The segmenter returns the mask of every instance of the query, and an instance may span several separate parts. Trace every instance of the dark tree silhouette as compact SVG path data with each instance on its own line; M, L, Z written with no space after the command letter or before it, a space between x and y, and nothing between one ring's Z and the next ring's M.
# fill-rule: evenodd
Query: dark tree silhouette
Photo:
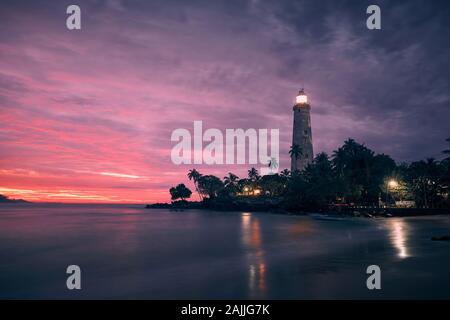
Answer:
M201 176L198 180L198 188L201 194L205 196L209 197L209 199L213 199L216 198L219 193L224 187L224 186L222 182L218 177L211 175L204 175L206 176Z
M227 192L231 195L236 195L241 189L239 185L239 177L236 175L230 172L229 171L228 176L224 177L224 187Z
M199 179L202 175L195 169L191 169L188 173L188 178L194 182L194 186L201 200L203 200L203 198L198 189L198 181Z
M171 199L174 200L180 199L183 201L188 198L190 198L191 194L192 194L191 190L187 188L184 184L179 184L175 187L171 187L169 191L171 195Z
M295 159L296 160L303 154L301 149L299 145L295 144L291 146L289 151L289 155Z

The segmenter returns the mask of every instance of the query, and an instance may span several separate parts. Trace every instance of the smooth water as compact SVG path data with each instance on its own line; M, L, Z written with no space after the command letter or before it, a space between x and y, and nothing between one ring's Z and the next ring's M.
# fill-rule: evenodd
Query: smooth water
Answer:
M190 211L178 212L155 209L145 209L139 206L30 204L0 205L0 298L65 298L212 299L299 299L408 298L450 298L450 242L433 242L430 237L450 234L450 216L378 219L350 219L346 221L319 221L306 216L291 216L260 213ZM69 291L66 287L66 267L73 264L80 265L82 272L82 289ZM368 290L366 286L366 267L373 264L381 267L382 290Z

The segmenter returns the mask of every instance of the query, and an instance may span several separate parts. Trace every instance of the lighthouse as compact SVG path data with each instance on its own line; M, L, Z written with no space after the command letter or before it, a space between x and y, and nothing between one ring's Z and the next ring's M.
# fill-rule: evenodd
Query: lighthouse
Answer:
M314 156L313 151L310 110L311 108L306 95L304 89L301 89L296 97L296 101L293 107L294 116L293 129L292 144L290 152L291 158L291 171L293 172L297 170L302 171L308 164L312 162Z

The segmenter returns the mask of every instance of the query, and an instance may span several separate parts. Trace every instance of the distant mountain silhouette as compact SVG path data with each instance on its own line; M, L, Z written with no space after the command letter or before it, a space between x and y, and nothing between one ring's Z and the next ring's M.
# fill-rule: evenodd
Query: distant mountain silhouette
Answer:
M25 203L29 202L21 199L11 199L5 196L0 194L0 203Z

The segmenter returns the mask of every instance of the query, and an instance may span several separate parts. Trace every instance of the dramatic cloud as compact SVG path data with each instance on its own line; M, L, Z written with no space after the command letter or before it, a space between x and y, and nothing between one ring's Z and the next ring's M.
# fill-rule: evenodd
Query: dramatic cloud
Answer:
M202 120L206 128L278 128L281 135L281 168L289 167L288 150L291 142L292 106L297 90L304 85L312 103L312 121L315 152L325 151L330 153L349 136L379 152L390 154L396 161L409 161L429 157L439 157L450 134L450 71L450 42L450 3L446 1L376 1L382 11L382 30L370 31L366 28L366 7L374 1L215 1L76 1L82 11L82 31L68 31L65 26L67 1L16 1L2 1L0 13L0 193L40 201L147 202L168 200L168 187L186 180L187 166L174 166L170 160L171 132L178 127L192 130L193 120ZM244 176L247 166L199 166L201 172L225 175L229 170Z

